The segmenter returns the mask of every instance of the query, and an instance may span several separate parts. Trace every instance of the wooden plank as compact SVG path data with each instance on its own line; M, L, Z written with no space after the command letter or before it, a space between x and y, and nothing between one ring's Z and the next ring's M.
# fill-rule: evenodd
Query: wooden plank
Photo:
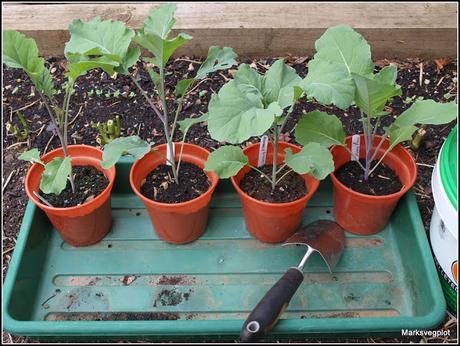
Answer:
M427 58L444 57L457 57L457 3L289 3L178 3L176 18L175 32L184 31L194 36L193 40L178 51L177 55L205 55L210 45L224 45L233 47L240 56L259 56L312 55L314 51L314 43L329 26L345 23L350 25L364 35L371 45L375 57L406 57L415 56ZM65 43L69 37L67 30L68 24L77 17L83 20L90 20L96 16L124 21L130 27L139 28L150 9L156 7L159 3L50 4L7 4L3 5L3 29L16 29L36 39L42 55L62 55Z

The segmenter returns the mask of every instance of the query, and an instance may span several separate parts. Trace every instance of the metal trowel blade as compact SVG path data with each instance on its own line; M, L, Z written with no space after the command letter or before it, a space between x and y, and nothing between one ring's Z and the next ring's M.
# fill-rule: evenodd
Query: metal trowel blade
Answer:
M302 227L282 244L282 246L291 245L302 245L309 246L318 252L322 257L328 266L330 272L332 272L339 261L345 247L345 237L344 230L341 226L334 222L329 220L318 220L314 222Z

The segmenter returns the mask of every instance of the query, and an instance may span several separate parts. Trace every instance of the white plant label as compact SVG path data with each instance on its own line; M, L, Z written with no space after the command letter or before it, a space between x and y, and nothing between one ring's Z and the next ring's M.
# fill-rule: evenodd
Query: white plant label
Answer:
M167 146L167 156L166 165L171 166L170 160L172 162L174 160L175 150L175 143L172 143L172 152L171 154L170 146Z
M353 154L351 158L352 161L358 161L359 157L360 147L360 135L356 134L352 136L352 154Z
M265 165L267 152L268 142L268 137L267 135L263 135L261 138L259 150L258 161L258 167Z

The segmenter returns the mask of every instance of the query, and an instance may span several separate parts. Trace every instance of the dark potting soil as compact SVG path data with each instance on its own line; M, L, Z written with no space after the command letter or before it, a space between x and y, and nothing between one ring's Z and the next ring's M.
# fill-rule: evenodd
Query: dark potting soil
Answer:
M240 182L241 189L253 198L266 202L275 203L284 203L294 201L305 196L308 192L303 179L300 175L294 172L288 173L276 186L274 190L273 190L270 182L265 177L255 170L250 170L243 178ZM271 174L273 165L265 165L258 168L266 174L271 177ZM279 180L288 170L286 166L277 176Z
M72 192L70 181L67 182L67 186L59 195L51 194L46 194L40 191L39 194L45 199L54 207L64 208L76 206L88 202L96 197L105 190L109 183L109 181L104 174L93 166L74 166L72 172L74 176L75 188L75 192Z
M403 186L399 178L395 172L385 164L381 163L373 173L369 176L367 182L364 178L364 172L363 170L356 161L351 161L340 167L335 173L335 177L346 186L355 191L366 194L379 196L392 194L401 190ZM361 164L365 166L365 160L360 160Z
M164 164L159 166L147 175L145 183L141 187L141 193L146 197L155 201L166 203L179 203L188 201L197 198L208 190L211 184L207 176L202 169L191 163L181 162L179 173L179 184L174 183L172 170L170 166Z

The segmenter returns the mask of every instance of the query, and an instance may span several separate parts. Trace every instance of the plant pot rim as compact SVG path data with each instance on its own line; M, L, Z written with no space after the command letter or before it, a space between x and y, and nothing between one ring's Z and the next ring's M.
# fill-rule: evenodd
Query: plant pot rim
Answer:
M370 195L358 192L348 187L341 182L334 174L337 169L335 169L334 172L330 173L331 179L333 183L338 185L348 193L354 195L358 197L364 197L375 201L384 200L390 198L397 198L401 197L408 192L408 191L414 184L418 175L416 174L411 175L411 179L409 183L404 185L402 189L397 192L391 194L375 196L376 195ZM401 145L401 144L397 144L390 152L397 148L401 150L410 157L409 165L413 167L416 173L417 169L415 161L410 153ZM334 145L330 149L332 153L336 147L339 148L342 146ZM381 139L383 137L379 135L375 135L375 138ZM352 139L352 136L347 136L346 140ZM385 163L386 158L385 157L381 163ZM361 132L360 136L365 136ZM345 164L351 161L351 159L345 163ZM386 143L389 139L385 139Z
M28 170L26 177L25 184L24 182L26 193L31 200L42 209L46 211L52 212L61 211L71 211L80 209L84 207L89 207L92 205L97 203L104 198L107 193L110 192L114 184L116 168L114 166L104 171L112 171L114 175L113 179L110 179L104 172L99 169L106 177L109 181L109 183L104 190L95 197L95 198L88 202L83 203L79 205L70 207L51 207L41 202L33 193L29 188L29 184L27 183L33 171L42 166L38 163L34 163ZM97 151L102 154L102 151L98 148L93 146L82 144L78 144L74 145L69 145L68 148L83 148ZM41 160L45 162L45 160L57 153L63 152L63 148L59 147L41 156ZM73 156L69 155L71 157Z
M272 206L287 207L292 206L310 199L317 189L319 187L320 181L315 178L310 176L313 181L312 188L308 190L307 194L300 198L293 201L288 202L274 203L267 202L256 199L250 196L240 188L239 184L236 183L234 175L233 177L230 177L232 183L238 193L244 195L248 199L263 206ZM299 147L291 143L283 141L280 141L278 144L286 145L292 148L299 148ZM250 148L260 145L260 141L256 143L253 143L245 147L242 152L244 152ZM303 177L305 176L309 176L308 174L298 174Z
M211 181L211 185L206 192L195 198L188 201L177 203L164 203L152 200L146 197L135 187L134 182L134 178L133 173L138 166L139 166L141 161L145 159L145 155L144 157L134 162L130 171L129 179L131 187L135 194L145 203L147 203L153 206L164 207L185 207L193 204L199 201L208 197L208 195L212 194L215 189L217 185L219 180L216 174L212 172L205 171L201 168L205 173ZM193 148L209 155L210 153L208 150L200 146L190 143L184 142L184 148L189 147ZM149 153L150 153L156 148L166 148L167 144L165 143L154 146ZM174 142L174 145L181 145L183 142ZM183 160L185 162L189 161Z

